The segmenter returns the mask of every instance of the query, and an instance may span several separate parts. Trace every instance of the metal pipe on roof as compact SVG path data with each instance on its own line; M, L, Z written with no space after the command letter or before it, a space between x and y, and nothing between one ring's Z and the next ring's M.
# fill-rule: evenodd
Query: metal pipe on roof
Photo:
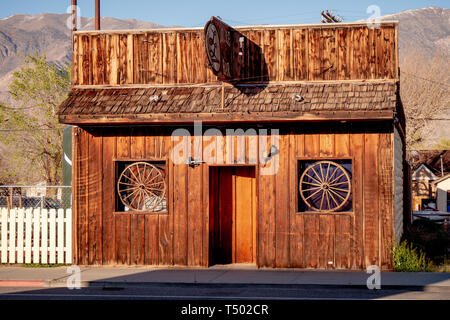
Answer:
M72 20L72 31L77 31L77 23L76 25L77 17L77 0L71 0Z
M100 0L95 0L95 30L100 30Z

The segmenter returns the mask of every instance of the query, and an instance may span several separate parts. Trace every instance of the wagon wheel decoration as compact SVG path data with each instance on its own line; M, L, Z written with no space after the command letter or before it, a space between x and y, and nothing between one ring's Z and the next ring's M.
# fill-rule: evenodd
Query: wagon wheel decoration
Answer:
M152 164L145 162L136 162L126 167L121 174L118 181L117 188L120 200L127 207L136 211L150 211L156 208L163 200L165 196L166 184L162 171Z
M343 207L347 202L351 193L351 180L345 168L335 162L329 161L319 161L312 164L306 168L301 177L299 183L299 189L300 195L306 205L315 211L336 211Z

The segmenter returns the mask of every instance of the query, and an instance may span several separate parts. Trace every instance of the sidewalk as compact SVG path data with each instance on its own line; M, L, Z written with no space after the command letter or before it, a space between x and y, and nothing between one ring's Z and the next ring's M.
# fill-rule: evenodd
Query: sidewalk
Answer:
M249 285L295 287L367 288L366 283L370 275L363 271L334 271L294 269L258 269L254 266L240 265L234 266L217 266L206 269L167 267L81 267L81 287L139 287L152 285L165 284L212 286L216 287ZM67 267L42 268L28 268L16 266L0 266L0 287L66 287L68 278L72 275L67 272ZM381 289L417 290L428 291L443 291L450 292L450 273L413 273L381 272Z

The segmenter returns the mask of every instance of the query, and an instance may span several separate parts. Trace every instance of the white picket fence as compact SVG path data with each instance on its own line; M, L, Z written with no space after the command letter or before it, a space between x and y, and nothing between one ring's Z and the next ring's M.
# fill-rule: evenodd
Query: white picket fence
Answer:
M0 211L0 263L20 263L47 264L70 264L72 260L72 220L71 209L52 209L30 208L12 209L2 208Z

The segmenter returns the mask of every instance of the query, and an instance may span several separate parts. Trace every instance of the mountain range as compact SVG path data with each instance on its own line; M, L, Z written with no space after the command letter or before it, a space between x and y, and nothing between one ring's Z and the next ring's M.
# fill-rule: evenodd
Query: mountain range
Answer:
M71 44L70 37L71 31L67 26L70 14L55 14L45 13L36 15L29 15L19 14L0 19L0 101L12 104L8 92L8 87L11 80L12 72L18 69L23 63L24 56L33 52L45 53L48 60L60 64L70 62L71 56ZM402 57L408 53L413 52L419 57L431 57L436 53L448 54L450 50L450 9L435 7L429 7L421 9L407 10L394 14L382 16L380 20L399 20L399 60L402 61ZM128 29L147 29L164 27L154 23L130 19L124 20L105 17L101 19L101 28L107 30ZM94 28L94 19L82 17L80 30L89 30ZM440 81L443 79L431 79L435 81ZM450 122L444 127L450 127ZM318 14L318 24L320 18Z

